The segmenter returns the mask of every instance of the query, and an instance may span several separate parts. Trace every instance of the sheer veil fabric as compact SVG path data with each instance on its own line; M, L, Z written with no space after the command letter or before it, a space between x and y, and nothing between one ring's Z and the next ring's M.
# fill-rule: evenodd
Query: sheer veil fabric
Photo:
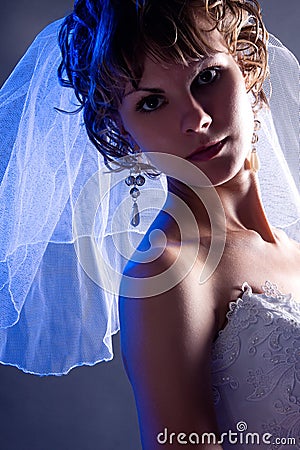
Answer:
M143 212L140 225L135 229L129 226L130 206L128 188L116 174L108 173L101 157L88 139L81 114L64 114L56 109L73 111L79 106L71 90L60 87L57 77L57 68L61 59L56 37L61 21L56 21L40 33L0 91L1 152L0 167L0 363L16 366L26 372L43 375L60 375L79 365L90 365L113 358L112 335L119 330L117 284L127 259L163 205L166 189L166 181L164 176L154 181L147 179L146 188L152 190L149 202L153 207ZM272 36L269 43L271 80L265 84L267 93L272 84L271 110L262 110L258 116L262 124L257 148L261 162L259 177L265 209L272 225L283 228L291 238L300 240L299 149L299 64L291 53ZM115 272L114 288L107 285L107 279ZM124 214L114 214L122 203ZM111 272L105 273L108 266L113 268Z

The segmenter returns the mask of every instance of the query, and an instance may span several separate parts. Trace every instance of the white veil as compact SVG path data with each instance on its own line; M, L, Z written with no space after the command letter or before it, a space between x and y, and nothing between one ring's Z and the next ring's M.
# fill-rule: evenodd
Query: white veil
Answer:
M117 232L122 247L121 235L128 236L128 222L119 218L117 228L110 223L119 204L130 197L125 183L115 181L116 174L107 174L101 157L88 140L81 113L65 114L54 109L75 110L77 106L72 90L60 87L57 77L57 68L61 59L56 37L61 21L57 21L40 33L3 87L0 93L1 154L0 165L0 315L0 362L18 367L27 372L38 374L65 374L73 367L84 364L89 365L113 358L112 335L119 330L117 291L101 284L105 269L98 261L99 253L120 274L126 261L112 239ZM272 88L271 112L260 112L262 125L257 147L262 167L259 173L264 204L271 223L284 229L290 237L300 240L299 155L299 64L288 50L272 37L269 44ZM136 245L163 204L165 193L165 178L146 182L146 189L152 188L151 201L153 208L143 213L140 227L129 230ZM77 241L81 238L88 238L90 255L78 255ZM82 267L82 259L87 260L89 267ZM128 256L128 242L124 241L125 251ZM81 206L78 214L78 198ZM94 235L90 238L91 229Z

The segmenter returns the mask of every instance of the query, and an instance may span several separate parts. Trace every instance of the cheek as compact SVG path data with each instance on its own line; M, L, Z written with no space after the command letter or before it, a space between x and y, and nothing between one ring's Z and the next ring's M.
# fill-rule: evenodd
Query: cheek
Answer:
M131 130L132 126L129 116L129 114L122 108L120 108L119 111L119 119L118 123L119 127L124 134L126 135L131 134Z
M121 107L119 110L119 114L121 125L121 129L124 133L125 137L131 136L129 137L136 142L135 143L140 146L141 142L147 138L147 130L142 124L139 116L131 111L129 111L125 108Z
M153 137L153 132L144 127L129 127L129 132L132 139L142 152L146 152L151 151L155 142L155 140Z
M241 133L243 138L244 142L248 142L250 146L252 137L254 125L254 116L252 106L252 101L253 97L252 94L247 93L244 82L243 77L238 85L239 87L235 92L232 97L234 99L230 109L231 109L233 115L232 120L235 125L236 131Z
M248 94L245 94L244 99L241 106L241 112L240 112L244 130L245 130L245 138L249 140L250 145L251 141L254 129L254 116L251 99L252 101L252 95Z
M144 152L151 152L160 151L157 149L165 148L170 136L170 128L164 117L157 120L153 113L140 115L125 114L121 115L123 127L126 132L140 149Z

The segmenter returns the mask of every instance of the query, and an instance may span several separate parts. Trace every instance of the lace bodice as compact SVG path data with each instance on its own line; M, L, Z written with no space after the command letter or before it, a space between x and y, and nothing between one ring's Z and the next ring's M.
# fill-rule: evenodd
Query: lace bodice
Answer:
M279 292L276 286L267 281L263 288L264 294L255 294L246 282L243 286L244 295L235 302L230 303L230 309L227 315L228 323L218 336L213 346L212 355L212 377L215 407L221 433L231 431L244 435L244 440L247 433L259 433L259 444L249 436L249 442L256 442L254 446L241 444L239 436L238 444L232 446L224 441L223 448L247 449L252 448L275 449L300 448L300 303L296 302L290 294L284 295ZM288 445L288 438L295 438L296 442L291 441ZM262 442L263 434L266 442ZM272 437L265 435L268 432Z

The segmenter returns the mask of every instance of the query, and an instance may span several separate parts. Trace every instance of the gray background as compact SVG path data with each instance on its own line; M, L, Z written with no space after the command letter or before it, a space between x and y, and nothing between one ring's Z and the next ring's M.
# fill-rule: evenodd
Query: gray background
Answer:
M117 336L115 340L116 358L111 362L98 365L94 367L83 367L72 370L68 376L43 378L25 374L12 367L0 366L0 450L140 450L137 420L132 393L121 363L119 353L119 341ZM50 22L65 15L72 7L72 1L68 0L0 0L1 11L0 20L0 84L2 84L37 33ZM261 3L266 24L269 30L278 37L300 58L299 20L300 14L300 0L263 0Z

